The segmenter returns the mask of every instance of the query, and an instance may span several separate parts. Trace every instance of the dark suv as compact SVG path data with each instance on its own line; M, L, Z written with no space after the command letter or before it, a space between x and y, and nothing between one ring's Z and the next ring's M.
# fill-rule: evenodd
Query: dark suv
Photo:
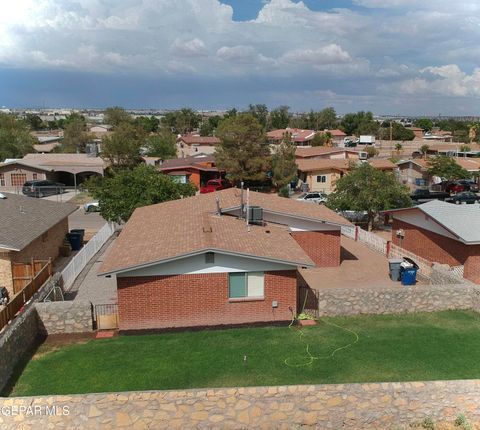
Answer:
M42 197L50 195L61 194L65 191L65 184L59 183L47 180L37 180L35 181L28 181L23 184L22 191L24 195L35 197Z

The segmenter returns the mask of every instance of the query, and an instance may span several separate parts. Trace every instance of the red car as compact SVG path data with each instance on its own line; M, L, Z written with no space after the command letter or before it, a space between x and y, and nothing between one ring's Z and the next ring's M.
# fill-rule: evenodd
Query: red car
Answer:
M453 182L448 184L445 188L445 191L451 194L455 194L466 191L470 191L470 184L466 181L456 181L458 182Z
M226 189L232 187L232 185L228 180L224 179L212 179L208 181L207 181L206 185L200 187L200 192L201 194L214 192L220 190Z

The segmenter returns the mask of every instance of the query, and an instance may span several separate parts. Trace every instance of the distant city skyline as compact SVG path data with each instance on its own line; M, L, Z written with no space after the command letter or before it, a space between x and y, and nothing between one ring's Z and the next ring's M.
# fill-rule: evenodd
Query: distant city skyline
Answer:
M128 108L154 108L175 109L187 106L195 109L208 110L246 108L248 104L264 103L270 108L288 104L294 111L319 110L332 105L339 114L367 109L377 114L478 116L480 112L480 46L480 4L474 0L458 0L454 6L448 0L393 0L389 1L369 0L174 0L18 0L3 5L0 20L0 105L13 108L42 107L97 108L118 105Z

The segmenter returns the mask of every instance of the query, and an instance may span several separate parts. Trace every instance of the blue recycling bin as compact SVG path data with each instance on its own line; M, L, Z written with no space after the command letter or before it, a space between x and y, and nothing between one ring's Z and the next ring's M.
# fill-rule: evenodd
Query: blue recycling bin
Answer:
M418 271L417 267L410 267L408 268L404 268L401 273L401 281L402 285L406 286L415 285L416 281L417 269Z
M82 245L82 235L79 233L68 233L67 236L70 243L71 247L73 251L77 251L81 249Z

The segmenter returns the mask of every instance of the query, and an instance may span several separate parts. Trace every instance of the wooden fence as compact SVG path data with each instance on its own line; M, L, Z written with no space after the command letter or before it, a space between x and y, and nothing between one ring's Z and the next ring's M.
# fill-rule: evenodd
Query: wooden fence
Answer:
M21 262L13 262L12 265L13 290L14 294L16 294L23 290L43 268L48 261L49 260L36 260L32 259L29 263Z
M22 308L40 288L43 284L44 285L52 275L52 265L50 260L46 261L43 261L43 267L38 271L27 285L17 294L13 297L7 305L0 310L0 331L13 319Z

